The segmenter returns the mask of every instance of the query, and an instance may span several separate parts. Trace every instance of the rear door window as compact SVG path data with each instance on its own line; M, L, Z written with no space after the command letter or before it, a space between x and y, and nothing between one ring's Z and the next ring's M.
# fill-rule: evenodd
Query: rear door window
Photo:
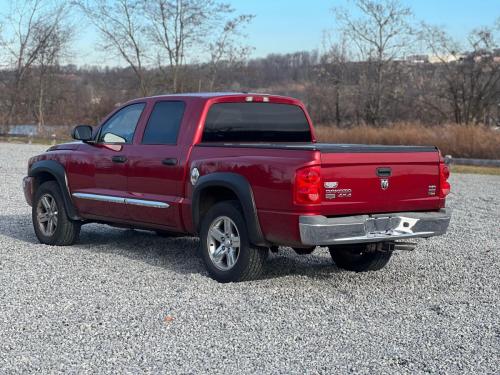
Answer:
M211 106L206 119L202 141L207 142L310 142L312 138L309 124L303 111L299 106L293 105L273 103L218 103Z
M161 101L156 103L147 124L142 141L143 144L176 144L179 130L182 120L185 108L185 103L181 101Z

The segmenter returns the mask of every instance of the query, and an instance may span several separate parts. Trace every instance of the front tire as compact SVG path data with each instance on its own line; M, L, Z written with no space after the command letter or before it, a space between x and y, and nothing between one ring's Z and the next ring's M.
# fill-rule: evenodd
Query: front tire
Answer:
M329 248L330 253L333 260L338 267L345 270L358 272L375 271L379 270L385 267L389 261L392 255L392 248L391 244L379 243L371 243L369 244L355 244L331 246Z
M235 282L256 279L260 275L267 256L268 249L254 247L249 241L246 224L239 205L237 201L226 201L215 204L202 219L200 233L200 246L202 258L211 277L220 282Z
M67 215L59 185L54 181L49 181L42 184L36 191L32 208L32 219L35 233L39 241L44 244L50 245L61 246L72 245L77 241L80 231L81 223L71 220Z

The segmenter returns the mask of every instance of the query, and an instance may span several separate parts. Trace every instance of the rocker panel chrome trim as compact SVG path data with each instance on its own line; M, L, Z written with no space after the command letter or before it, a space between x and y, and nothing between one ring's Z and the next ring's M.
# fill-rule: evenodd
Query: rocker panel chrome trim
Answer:
M126 198L125 201L126 204L133 205L149 207L158 208L168 208L169 204L162 202L155 201L151 201L136 199L132 199Z
M152 201L136 199L124 198L106 195L102 195L86 193L77 193L79 192L71 194L76 198L99 201L111 203L117 203L148 207L157 208L167 208L171 206L165 202Z
M124 204L125 203L125 199L120 197L111 196L86 193L80 193L76 192L71 195L77 198L91 200L106 202L113 203L120 203Z

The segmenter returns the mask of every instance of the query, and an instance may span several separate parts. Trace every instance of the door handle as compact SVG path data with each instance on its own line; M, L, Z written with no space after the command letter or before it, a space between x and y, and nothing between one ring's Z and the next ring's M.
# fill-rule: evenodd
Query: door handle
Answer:
M112 157L112 161L116 163L125 163L127 161L127 157L122 155L118 155L120 156L114 156Z
M178 160L175 158L167 158L162 160L162 164L168 166L173 166L177 165Z

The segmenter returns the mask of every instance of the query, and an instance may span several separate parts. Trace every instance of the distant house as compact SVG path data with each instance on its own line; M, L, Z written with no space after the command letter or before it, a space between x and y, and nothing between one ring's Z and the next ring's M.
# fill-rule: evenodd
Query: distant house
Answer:
M494 56L493 58L494 62L499 63L500 63L500 48L497 48L493 50L493 56Z
M432 55L428 57L428 61L433 64L438 63L447 63L464 60L465 56L461 54L450 54L446 55Z
M423 63L428 63L429 61L429 56L424 54L418 54L416 55L411 55L407 56L405 60L410 63L416 64Z

